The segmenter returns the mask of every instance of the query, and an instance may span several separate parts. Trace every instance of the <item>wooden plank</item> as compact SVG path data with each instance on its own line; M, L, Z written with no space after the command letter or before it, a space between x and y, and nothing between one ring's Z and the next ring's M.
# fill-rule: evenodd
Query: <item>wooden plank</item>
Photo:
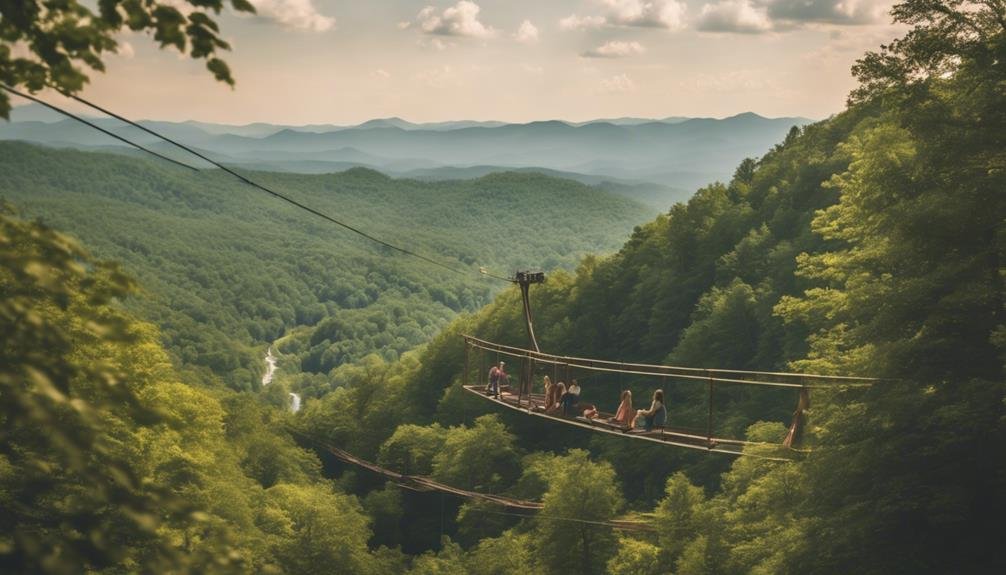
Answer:
M794 458L776 457L747 452L742 449L742 445L762 445L769 446L775 444L759 444L732 439L713 438L711 445L706 437L689 434L679 434L672 431L633 433L612 429L559 416L534 411L533 408L518 407L514 402L509 402L502 398L498 399L486 394L475 386L462 386L465 390L490 401L525 414L583 428L594 431L673 446L710 452L749 457L780 462L792 462Z

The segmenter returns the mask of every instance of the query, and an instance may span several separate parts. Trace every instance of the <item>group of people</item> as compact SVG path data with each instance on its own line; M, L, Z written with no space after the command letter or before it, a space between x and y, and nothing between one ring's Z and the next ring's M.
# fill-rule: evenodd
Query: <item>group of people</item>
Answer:
M640 429L648 431L665 427L667 414L663 391L659 389L654 392L651 404L648 409L633 410L631 390L622 390L619 406L614 416L606 420L610 423L626 429ZM580 401L581 389L576 379L571 380L568 386L562 382L553 384L547 374L544 378L545 394L544 401L545 413L552 415L561 415L567 417L577 417L582 416L592 420L600 415L596 405ZM509 376L505 371L505 363L501 361L490 369L485 393L499 397L502 386L509 384Z
M631 390L624 390L621 394L619 406L614 416L606 421L626 429L641 429L647 431L665 427L667 414L663 391L659 389L654 392L651 406L647 409L633 410ZM544 378L545 392L545 413L550 414L560 414L567 417L581 416L591 419L598 417L599 413L595 405L580 401L581 388L574 378L568 387L561 381L553 385L547 374Z

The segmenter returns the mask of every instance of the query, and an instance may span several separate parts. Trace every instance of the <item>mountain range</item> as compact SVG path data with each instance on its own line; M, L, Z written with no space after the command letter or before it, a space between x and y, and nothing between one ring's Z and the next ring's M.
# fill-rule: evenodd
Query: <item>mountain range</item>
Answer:
M603 185L662 209L689 196L694 189L712 182L729 180L735 166L745 157L759 157L782 140L792 127L812 123L807 118L766 118L750 112L722 119L669 117L657 120L627 117L575 123L555 120L524 123L462 121L419 124L396 118L374 119L355 126L319 125L293 126L260 123L237 126L190 121L185 122L141 121L142 125L198 149L220 162L266 170L305 173L337 172L354 167L369 167L391 176L424 179L466 179L500 171L539 171L593 185ZM36 105L15 108L10 122L0 124L0 140L21 140L51 146L122 151L124 144L73 120L65 119ZM140 130L113 119L95 118L93 122L115 133L193 164L198 160Z

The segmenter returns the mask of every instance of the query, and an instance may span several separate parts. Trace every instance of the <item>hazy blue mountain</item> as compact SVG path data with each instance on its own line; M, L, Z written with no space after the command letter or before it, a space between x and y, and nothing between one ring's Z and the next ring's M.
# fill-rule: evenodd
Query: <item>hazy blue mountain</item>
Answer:
M609 123L615 125L623 125L627 126L658 122L661 123L678 123L691 119L687 117L672 116L660 119L647 118L627 117L612 118L598 119L580 122L570 122L570 125L577 126L581 126L596 123Z
M259 165L275 171L317 173L361 165L397 176L439 179L468 178L464 171L484 175L488 166L495 170L532 169L595 177L604 180L654 184L652 200L663 206L671 195L658 190L692 190L712 181L729 179L735 166L745 157L759 157L784 138L790 128L811 122L803 118L768 118L746 112L726 119L669 117L659 120L626 117L575 123L553 120L516 124L465 121L418 124L397 117L376 119L351 127L330 125L290 126L263 124L232 126L194 122L144 121L140 123L189 145L205 150L222 161ZM109 149L123 144L71 120L57 120L36 106L16 107L13 122L0 124L0 140L21 140L53 146ZM100 126L145 145L155 145L156 138L112 119L94 119Z

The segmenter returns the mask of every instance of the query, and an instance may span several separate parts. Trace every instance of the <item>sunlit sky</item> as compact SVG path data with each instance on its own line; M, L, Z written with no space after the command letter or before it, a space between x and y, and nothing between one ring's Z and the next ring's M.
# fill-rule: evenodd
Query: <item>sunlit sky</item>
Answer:
M840 111L854 82L849 67L866 50L876 48L901 34L886 15L892 0L536 0L418 1L400 0L251 0L260 12L255 17L223 13L218 20L234 51L225 55L238 82L235 90L213 81L202 65L157 48L145 35L122 35L120 54L109 58L106 74L94 74L85 95L136 118L244 123L259 121L293 124L323 123L352 124L378 117L398 116L416 122L469 119L520 122L547 119L583 120L606 117L728 116L749 110L767 116L801 116L818 119Z

